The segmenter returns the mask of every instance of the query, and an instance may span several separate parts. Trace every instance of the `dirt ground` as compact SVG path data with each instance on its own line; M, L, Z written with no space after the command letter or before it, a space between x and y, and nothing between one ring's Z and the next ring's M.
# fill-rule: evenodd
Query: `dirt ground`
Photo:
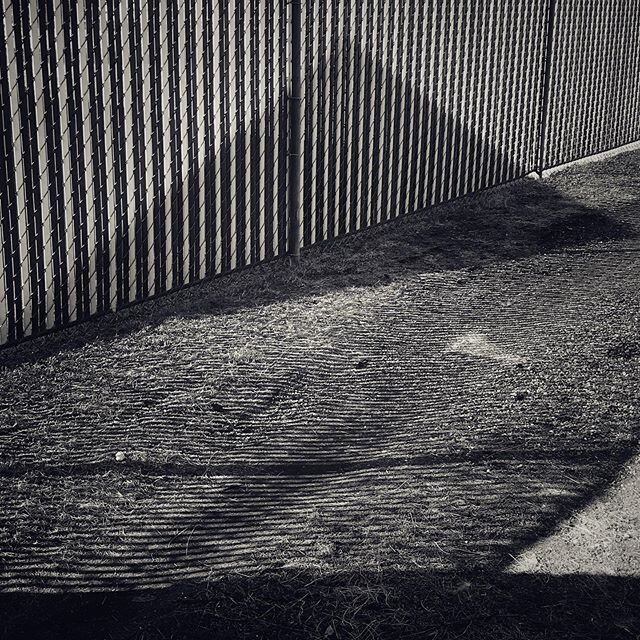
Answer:
M640 152L633 152L596 164L576 167L541 181L525 180L306 251L296 269L273 263L211 281L149 303L0 352L0 582L4 615L0 628L7 637L70 638L640 638L640 462L635 459L640 432Z

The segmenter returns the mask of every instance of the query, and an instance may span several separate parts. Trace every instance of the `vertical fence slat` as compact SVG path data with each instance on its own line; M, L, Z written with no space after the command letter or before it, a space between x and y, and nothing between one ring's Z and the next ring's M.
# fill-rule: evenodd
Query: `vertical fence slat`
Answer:
M291 32L286 0L130 0L41 0L2 0L0 59L1 220L0 345L8 344L220 274L285 254L288 240L288 95ZM395 2L388 0L302 0L301 52L304 68L301 245L307 246L472 192L640 139L640 0L528 0L438 0ZM545 52L545 33L551 20L553 24Z

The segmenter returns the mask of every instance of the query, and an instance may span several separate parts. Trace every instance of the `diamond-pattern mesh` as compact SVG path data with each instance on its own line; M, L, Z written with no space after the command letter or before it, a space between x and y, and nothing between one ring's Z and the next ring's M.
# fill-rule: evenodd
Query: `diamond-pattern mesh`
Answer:
M286 145L286 8L283 0L148 0L2 0L0 49L2 138L1 195L3 276L0 283L0 343L12 342L147 298L282 253L285 247Z
M359 4L344 0L317 0L306 4L306 55L305 176L303 242L309 244L374 224L522 176L536 168L537 121L547 1L537 0L410 0L400 3L393 0L373 0Z
M287 84L291 52L287 0L3 0L0 24L0 207L0 344L8 344L285 253L287 242ZM640 139L640 0L405 0L307 0L303 5L304 123L302 244L307 246L525 175L531 171L555 165ZM540 139L549 6L554 10L545 141Z
M551 167L640 140L640 0L560 0L555 15L556 27L554 31L548 118L549 123L545 152L545 166Z

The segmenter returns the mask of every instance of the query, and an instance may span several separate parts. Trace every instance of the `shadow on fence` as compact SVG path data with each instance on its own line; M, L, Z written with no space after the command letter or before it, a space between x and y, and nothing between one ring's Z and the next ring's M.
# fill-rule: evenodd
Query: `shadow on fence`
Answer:
M501 261L521 259L554 251L563 251L594 242L637 237L638 232L626 212L635 212L636 202L629 202L614 212L587 206L571 199L546 182L525 179L441 205L427 212L408 215L369 229L305 249L302 264L296 269L288 268L279 260L216 278L122 310L21 345L10 346L0 350L0 366L12 367L78 348L95 340L108 341L161 323L168 319L235 313L242 309L334 291L344 287L368 287L400 280L412 273L428 273L458 270L476 270Z
M70 323L71 317L81 321L182 287L286 253L286 183L286 114L284 86L268 86L267 111L258 111L257 92L267 90L253 77L251 91L239 85L221 90L220 123L213 119L218 94L210 87L199 87L209 108L197 139L195 108L185 124L178 79L179 69L171 63L172 84L165 115L154 84L153 117L142 122L142 103L136 107L131 132L121 104L116 99L112 110L113 150L106 137L99 105L76 104L79 118L82 106L101 122L90 140L70 140L69 176L64 174L63 147L53 135L38 147L37 136L23 141L27 171L22 184L16 184L12 139L7 138L7 182L3 235L6 296L0 295L0 310L8 314L0 339L15 342ZM308 89L318 89L310 77L323 86L322 105L307 101L309 123L316 110L323 116L316 129L306 126L303 237L306 244L336 237L451 198L525 175L535 123L516 120L519 130L508 132L502 86L484 96L488 104L474 112L470 100L466 107L471 114L455 113L453 92L437 86L432 91L443 94L434 102L415 77L411 80L366 48L356 51L357 68L349 69L348 35L336 37L330 52L306 70ZM60 128L56 94L44 104L30 105L23 116L44 109L48 126ZM364 100L347 108L355 77L363 86ZM93 157L91 170L75 145L91 146ZM230 118L227 90L238 94L235 117ZM40 167L47 167L47 190L40 195ZM144 127L151 128L152 149L144 151ZM120 78L105 78L126 95L129 87L119 86ZM72 203L65 200L66 184L74 184ZM25 103L36 100L33 89L27 85ZM362 137L358 135L360 116L348 109L362 109ZM34 202L27 193L30 183L37 189ZM38 233L49 226L51 238ZM30 128L21 122L24 137ZM17 202L27 202L19 212ZM27 230L29 241L19 235Z
M116 462L57 465L38 461L4 466L0 472L5 512L38 523L43 529L18 528L2 564L16 589L60 588L69 594L3 594L0 628L8 638L154 638L187 636L192 638L401 637L512 637L523 628L530 638L558 629L556 636L633 638L640 584L637 578L510 575L504 572L515 555L604 492L631 456L638 439L638 424L623 444L607 439L628 417L615 416L585 445L569 427L550 439L544 411L534 415L534 428L522 437L508 427L485 435L480 447L452 447L446 431L430 433L428 400L451 421L449 387L437 394L421 369L406 366L393 375L398 385L406 387L404 408L398 409L396 390L373 364L361 383L363 406L337 406L331 392L354 388L353 371L323 381L320 364L316 375L327 395L318 399L316 431L286 414L299 438L289 451L263 452L260 461L180 464L132 461L126 483ZM573 249L595 241L620 240L638 236L627 214L638 207L638 198L613 212L582 205L545 182L523 181L431 210L429 215L409 216L385 226L308 249L299 269L286 269L278 262L221 278L0 353L0 365L8 371L58 355L69 356L98 341L108 346L172 319L206 318L337 291L399 283L415 274L479 271L492 264ZM425 106L424 117L430 128L447 133L425 145L415 168L424 171L422 199L443 200L454 170L465 165L464 149L472 149L485 173L515 177L525 170L491 143L469 132L466 125ZM172 438L181 415L153 414L156 398L149 392L140 404L130 402L128 385L121 395L126 411L118 415L134 432L146 417L159 422L157 438ZM454 380L467 395L472 414L475 381L485 382L485 365L456 354ZM95 527L63 533L55 525L59 505L73 505L71 516ZM178 201L199 184L193 171L184 184L170 184L166 197ZM200 425L206 438L225 407L206 405ZM408 317L406 339L426 336L426 319ZM171 251L181 264L196 245L177 241ZM230 257L231 229L222 230L223 263ZM348 227L347 202L338 198L339 226ZM121 498L105 527L103 504L111 505L116 491ZM82 422L73 414L42 416L43 420ZM190 363L174 361L174 386ZM242 249L246 220L239 219L235 231ZM330 170L335 187L343 164L336 159ZM244 147L244 137L216 151L228 158L232 144ZM389 153L381 163L383 171L396 171ZM391 196L399 185L397 175L385 188ZM203 175L212 175L213 159L208 156ZM281 386L298 392L293 376ZM398 442L400 435L414 453L410 457ZM163 401L173 390L171 383L160 391ZM157 265L155 274L161 286L164 266ZM556 409L573 410L566 397ZM411 174L399 179L411 190ZM91 414L86 424L104 426ZM267 572L253 575L257 565ZM413 89L415 101L425 100Z

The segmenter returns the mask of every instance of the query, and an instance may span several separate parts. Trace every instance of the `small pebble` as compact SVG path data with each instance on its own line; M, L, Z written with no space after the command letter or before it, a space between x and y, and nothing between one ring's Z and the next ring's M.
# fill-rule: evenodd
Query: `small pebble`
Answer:
M116 461L121 462L125 460L125 456L124 452L120 451L118 451L115 455L115 457Z

